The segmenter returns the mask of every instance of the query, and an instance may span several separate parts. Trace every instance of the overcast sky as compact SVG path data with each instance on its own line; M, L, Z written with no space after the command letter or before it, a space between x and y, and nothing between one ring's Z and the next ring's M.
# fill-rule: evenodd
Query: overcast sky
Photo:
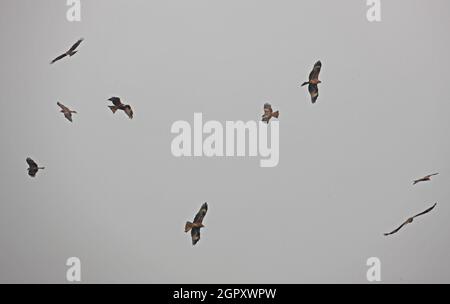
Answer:
M0 136L0 283L65 283L67 257L81 258L83 283L366 283L366 260L373 255L381 260L383 283L450 282L450 161L448 84L450 80L450 2L446 0L412 0L382 1L382 22L368 23L366 0L279 1L243 0L213 1L201 0L181 1L110 0L82 1L81 22L67 22L65 1L1 0L0 5L0 101L1 105ZM260 168L258 158L175 158L171 152L171 124L179 119L193 122L194 112L202 112L204 120L255 120L261 117L263 104L268 101L280 112L280 160L276 168ZM299 88L318 59L323 62L319 100L312 106L306 88ZM194 248L184 226L207 200L209 207L199 243ZM382 233L393 230L408 217L429 207L438 201L437 209L387 239ZM121 111L114 115L107 107L110 96L119 96L133 107L136 116L131 121ZM80 37L86 38L75 56L50 65L50 60L65 51ZM27 176L25 158L30 156L46 168L33 179ZM57 100L78 111L72 125L58 111ZM442 173L431 182L412 186L413 179L435 172Z

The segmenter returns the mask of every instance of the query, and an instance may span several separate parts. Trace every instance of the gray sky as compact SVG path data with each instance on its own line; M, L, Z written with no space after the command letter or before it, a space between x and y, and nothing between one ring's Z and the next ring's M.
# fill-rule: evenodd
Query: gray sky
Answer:
M237 1L138 1L110 0L82 1L82 23L67 22L65 1L4 0L0 2L0 84L1 119L0 198L0 282L65 283L66 259L72 256L81 258L83 283L365 283L368 257L376 256L381 259L383 283L450 282L449 216L450 146L448 141L450 104L447 95L450 74L449 43L450 3L445 0L412 0L382 1L382 23L368 23L366 1ZM174 158L171 153L171 124L178 120L193 121L193 112L202 112L205 120L258 120L266 100L280 111L280 164L275 168L260 168L258 158ZM183 230L185 221L191 220L204 201L210 203L201 240L194 248ZM306 89L298 87L319 58L323 63L319 101L312 106ZM388 239L382 236L412 215L427 208L438 201L437 209ZM107 99L115 94L134 107L135 117L131 122L123 113L111 114ZM50 66L49 62L81 37L85 38L77 55ZM27 177L25 158L30 156L47 168L34 179ZM57 100L78 111L71 125L58 111ZM436 171L442 173L430 183L411 186L411 180Z

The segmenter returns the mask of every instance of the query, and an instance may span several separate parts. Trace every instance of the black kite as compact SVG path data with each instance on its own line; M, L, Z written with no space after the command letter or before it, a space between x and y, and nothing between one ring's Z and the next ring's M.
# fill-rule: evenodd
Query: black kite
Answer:
M191 231L192 240L192 244L195 245L200 239L200 229L206 226L203 225L203 220L207 212L208 208L208 204L205 202L201 207L199 211L196 215L192 224L190 221L186 222L185 229L186 234L187 232Z

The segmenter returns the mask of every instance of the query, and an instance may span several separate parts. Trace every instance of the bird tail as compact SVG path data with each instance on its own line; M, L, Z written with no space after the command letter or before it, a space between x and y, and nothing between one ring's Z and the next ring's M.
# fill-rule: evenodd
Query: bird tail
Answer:
M44 167L38 167L38 169L42 170L46 168Z
M188 221L187 220L185 227L185 231L186 233L190 231L192 229L193 223L192 223Z
M279 116L279 111L275 111L277 112L273 112L272 115L273 117L278 118Z
M109 107L114 114L118 109L116 106L109 106Z
M77 114L77 111L71 111L71 113Z
M310 83L308 82L304 82L301 86L303 87L304 86Z

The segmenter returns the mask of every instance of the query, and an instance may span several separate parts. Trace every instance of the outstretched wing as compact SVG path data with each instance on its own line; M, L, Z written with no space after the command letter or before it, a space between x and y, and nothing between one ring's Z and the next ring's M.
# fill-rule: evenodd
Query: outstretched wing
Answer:
M436 202L433 206L422 212L414 216L413 218L415 218L428 213L432 210L434 209L437 204Z
M386 236L391 235L396 233L407 224L408 224L408 220L406 221L399 227L393 231L389 233L385 233L384 235Z
M30 168L36 168L38 167L37 163L30 158L28 157L26 160L26 161Z
M30 168L28 171L28 175L31 177L35 177L38 171L38 169L36 168Z
M69 49L69 53L73 52L73 50L74 52L76 48L81 44L84 39L82 38L80 39Z
M72 119L72 113L70 112L65 112L64 115L66 118L67 119L71 122L73 122Z
M317 84L309 84L308 89L311 96L311 100L313 104L317 101L319 94L318 88Z
M208 208L208 206L206 202L205 202L201 207L199 211L196 215L194 219L194 223L199 224L201 224L207 212Z
M130 119L134 118L133 117L133 111L131 107L132 106L127 105L124 110L126 114L127 114Z
M319 61L315 63L314 67L309 76L309 80L318 80L319 74L320 74L321 68L322 65L320 61Z
M118 107L122 105L122 103L119 97L112 97L107 100L111 101L115 106L119 106Z
M422 178L420 179L418 179L413 182L413 185L417 185L416 184L424 181L427 179Z
M427 174L426 178L430 178L439 174L440 173L436 173L428 175Z
M59 102L57 102L57 105L65 112L70 112L70 109L65 106Z
M192 245L196 245L196 244L200 239L200 228L192 228L191 233L192 241Z
M52 60L50 64L52 64L62 59L68 55L64 53L64 54L61 55Z

